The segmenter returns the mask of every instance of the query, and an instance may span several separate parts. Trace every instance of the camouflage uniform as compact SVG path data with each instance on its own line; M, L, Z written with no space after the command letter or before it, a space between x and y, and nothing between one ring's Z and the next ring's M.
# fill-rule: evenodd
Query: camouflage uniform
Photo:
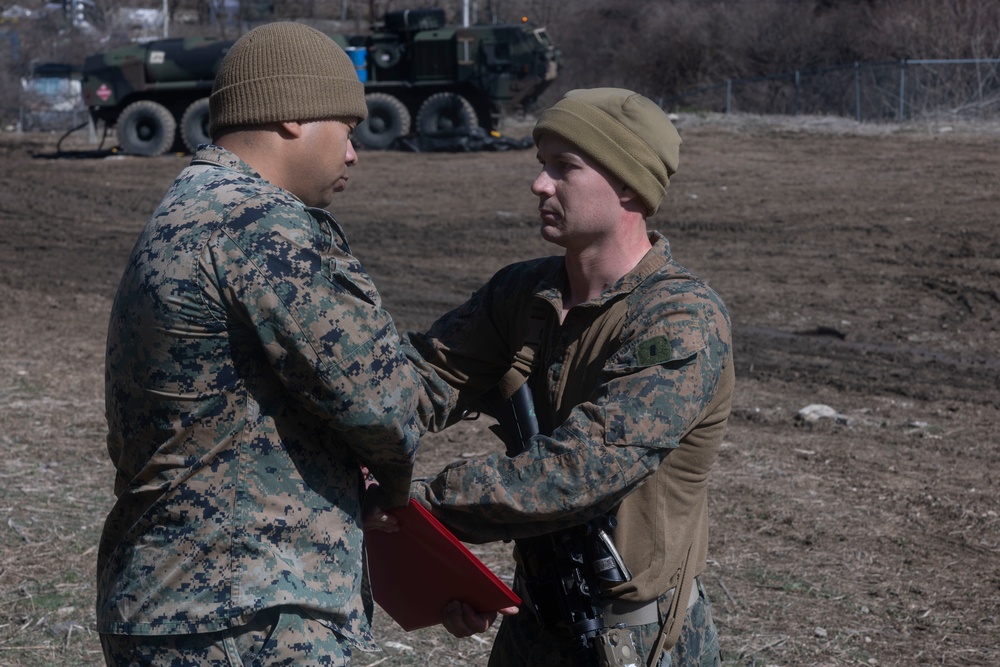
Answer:
M567 648L565 630L544 628L532 620L524 610L517 616L505 618L500 627L489 661L490 666L543 665L577 667L581 662L573 651ZM686 614L677 643L668 651L663 652L658 663L651 667L718 667L721 659L717 632L711 614L711 604L699 583L698 599ZM671 596L663 595L658 601L658 622L630 627L637 652L641 657L640 664L649 665L648 654L655 648L663 623L666 619Z
M615 510L619 524L613 537L634 578L609 589L607 598L637 604L653 601L677 586L686 594L705 566L707 554L707 485L729 415L734 384L729 316L719 297L703 282L671 260L667 240L655 232L650 235L654 246L634 269L596 299L573 308L559 325L565 275L561 256L519 263L501 270L466 303L437 321L426 334L406 334L405 346L429 388L428 401L421 404L422 417L433 431L455 422L509 367L527 334L536 300L546 301L544 330L530 380L543 435L534 436L527 451L511 459L502 454L454 463L432 479L415 482L413 493L461 538L473 542L518 539L555 531ZM530 612L505 619L504 624L532 623ZM562 645L559 653L572 665L572 653Z
M106 663L110 665L144 665L148 667L230 667L237 665L244 667L345 667L350 664L352 653L351 646L325 624L310 617L305 612L284 607L274 607L257 613L248 624L221 631L186 635L100 635Z
M104 526L98 560L98 631L113 635L167 635L220 632L247 624L261 611L281 606L320 622L353 647L371 650L371 602L362 587L361 464L372 470L393 505L406 503L420 425L415 416L419 379L400 351L398 335L368 275L351 253L341 228L328 211L307 207L292 194L267 182L232 153L212 145L199 151L171 187L135 245L113 304L107 348L106 389L109 453L117 469L116 502Z

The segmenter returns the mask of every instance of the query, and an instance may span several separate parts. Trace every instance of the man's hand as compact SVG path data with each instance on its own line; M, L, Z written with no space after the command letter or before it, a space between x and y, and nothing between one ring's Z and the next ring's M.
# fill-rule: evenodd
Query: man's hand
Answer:
M502 609L497 612L478 613L468 604L455 599L444 606L442 624L446 630L456 637L466 637L483 632L490 628L495 621L498 615L510 616L518 613L518 607L514 606Z
M391 533L399 531L399 523L396 517L384 511L380 505L380 501L384 498L377 483L371 483L366 489L362 516L363 530L378 530Z

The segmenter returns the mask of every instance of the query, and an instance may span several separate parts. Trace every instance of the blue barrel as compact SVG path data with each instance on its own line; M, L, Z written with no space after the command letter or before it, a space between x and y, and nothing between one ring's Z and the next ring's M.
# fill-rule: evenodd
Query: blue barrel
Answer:
M368 80L366 63L367 57L367 47L348 47L345 49L353 64L359 79L363 83Z

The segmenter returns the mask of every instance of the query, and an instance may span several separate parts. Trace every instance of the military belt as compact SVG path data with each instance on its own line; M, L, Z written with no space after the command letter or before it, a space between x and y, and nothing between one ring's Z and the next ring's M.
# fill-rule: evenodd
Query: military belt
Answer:
M618 599L612 599L604 602L602 609L602 617L605 627L612 627L620 625L631 627L659 622L658 605L658 600L637 603ZM673 595L673 589L667 593Z
M671 599L677 589L671 588L660 599L647 602L633 602L617 599L607 599L602 606L602 616L605 626L610 627L618 625L624 625L629 627L659 622L659 605L662 601L664 607L669 608ZM699 599L700 583L697 578L692 587L687 606L689 610Z
M677 588L671 588L659 598L646 602L634 602L618 599L605 599L602 604L602 617L605 627L623 626L632 627L660 622L659 613L659 605L662 600L664 608L669 608L671 599ZM542 613L542 617L538 619L542 625L550 627L557 624L558 617L553 614L558 607L552 588L537 585L529 587L520 568L515 574L515 588L523 597L527 597L537 606L536 610ZM699 599L700 584L696 578L686 608L692 607Z

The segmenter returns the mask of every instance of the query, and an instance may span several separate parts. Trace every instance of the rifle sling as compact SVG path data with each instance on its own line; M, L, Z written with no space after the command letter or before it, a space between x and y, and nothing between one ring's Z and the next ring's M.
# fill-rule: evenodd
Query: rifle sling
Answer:
M653 651L649 654L648 666L653 667L659 664L659 660L663 652L671 650L678 640L687 612L688 603L694 583L694 576L689 576L689 566L694 545L692 544L689 548L679 572L678 584L671 600L666 618L660 632L659 637Z

